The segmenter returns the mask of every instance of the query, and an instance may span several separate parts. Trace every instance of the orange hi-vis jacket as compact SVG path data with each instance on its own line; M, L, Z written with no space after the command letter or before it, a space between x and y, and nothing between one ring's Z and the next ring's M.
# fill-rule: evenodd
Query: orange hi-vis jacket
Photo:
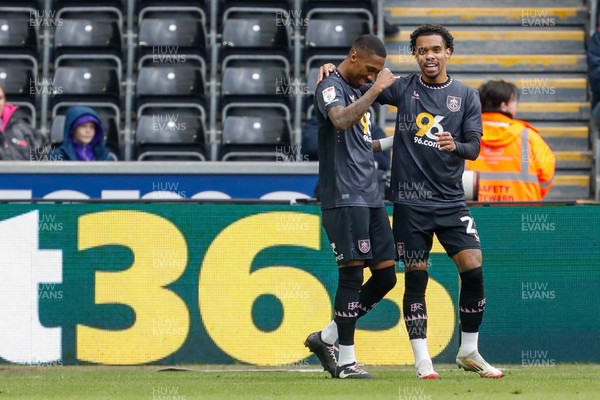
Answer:
M480 154L476 161L467 161L466 165L467 169L479 172L478 201L490 202L501 201L539 201L547 194L552 186L555 169L555 159L551 150L539 134L537 130L524 121L512 119L500 113L486 113L482 113L483 121L483 134Z

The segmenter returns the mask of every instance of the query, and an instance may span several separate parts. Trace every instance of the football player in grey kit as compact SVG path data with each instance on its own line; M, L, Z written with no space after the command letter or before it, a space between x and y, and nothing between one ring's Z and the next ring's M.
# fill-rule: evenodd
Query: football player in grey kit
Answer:
M362 35L355 40L347 56L336 71L319 84L315 93L315 104L319 135L319 178L321 194L322 221L338 265L339 280L334 303L334 319L320 332L314 332L307 337L305 345L318 356L323 366L334 378L347 379L370 379L372 375L363 370L357 363L354 351L354 333L357 319L369 312L396 284L394 238L380 191L373 152L381 149L381 141L373 141L371 137L369 108L378 95L395 81L393 74L384 66L386 54L385 46L376 35ZM369 267L373 275L363 286L363 267ZM374 80L372 87L362 94L358 88ZM336 359L335 343L339 336L339 359Z
M454 51L452 35L442 26L427 24L419 27L410 36L410 45L421 72L398 78L393 85L378 96L377 102L397 106L397 112L393 149L391 185L394 205L393 228L398 258L403 261L405 268L405 289L403 303L403 313L415 359L417 378L430 379L440 378L433 368L426 341L427 315L425 296L428 279L428 260L434 233L458 269L461 282L459 309L461 329L461 344L456 359L458 366L486 378L502 378L502 372L485 361L478 351L478 334L485 306L481 246L475 224L466 203L462 181L465 159L475 160L479 153L482 130L481 107L477 92L446 74L446 63ZM320 70L326 75L335 68L329 64Z

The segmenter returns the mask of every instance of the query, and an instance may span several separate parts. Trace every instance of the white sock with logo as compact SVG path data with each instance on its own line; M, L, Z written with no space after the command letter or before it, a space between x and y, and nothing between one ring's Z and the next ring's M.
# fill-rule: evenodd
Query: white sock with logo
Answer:
M415 360L415 365L418 365L420 361L427 360L432 361L428 352L427 342L425 338L419 338L417 339L411 339L410 342L412 347Z
M321 332L321 339L326 343L330 345L334 344L338 338L337 324L332 320Z
M468 355L473 352L478 352L478 332L461 332L461 343L459 351L459 355Z
M354 347L354 345L339 345L339 347L338 366L342 366L350 364L356 362Z

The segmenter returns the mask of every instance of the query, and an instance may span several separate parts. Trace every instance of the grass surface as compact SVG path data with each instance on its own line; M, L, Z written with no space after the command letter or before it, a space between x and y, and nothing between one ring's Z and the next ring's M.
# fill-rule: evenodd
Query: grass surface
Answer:
M135 399L158 400L225 399L374 399L409 400L468 399L600 399L600 365L558 365L551 367L536 367L524 368L514 366L505 368L505 377L499 380L483 379L476 374L459 370L449 365L438 365L436 369L443 379L435 381L424 381L416 380L412 367L364 367L376 376L376 380L354 381L333 380L328 378L328 374L316 370L288 371L238 366L208 366L196 365L187 367L189 371L156 372L162 367L154 366L131 367L65 366L42 366L36 367L0 366L0 399Z

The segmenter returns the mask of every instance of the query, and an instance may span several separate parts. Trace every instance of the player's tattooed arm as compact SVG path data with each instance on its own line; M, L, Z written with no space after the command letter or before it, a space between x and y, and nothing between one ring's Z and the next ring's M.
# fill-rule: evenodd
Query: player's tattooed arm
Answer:
M384 68L377 76L376 80L372 87L361 97L357 101L346 107L341 106L330 109L328 113L328 116L334 126L339 130L344 131L357 124L382 91L391 86L394 82L396 78L388 68Z

